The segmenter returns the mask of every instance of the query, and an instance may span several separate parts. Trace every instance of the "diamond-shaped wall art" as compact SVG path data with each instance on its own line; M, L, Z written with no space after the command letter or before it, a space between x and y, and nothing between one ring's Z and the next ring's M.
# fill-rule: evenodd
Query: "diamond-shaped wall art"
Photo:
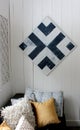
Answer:
M52 18L46 17L39 25L38 27L34 29L32 33L18 46L20 47L23 52L24 50L24 54L29 56L29 57L33 62L33 63L37 65L45 75L47 75L58 66L61 61L74 50L76 46L66 34L57 26L53 20L50 19Z

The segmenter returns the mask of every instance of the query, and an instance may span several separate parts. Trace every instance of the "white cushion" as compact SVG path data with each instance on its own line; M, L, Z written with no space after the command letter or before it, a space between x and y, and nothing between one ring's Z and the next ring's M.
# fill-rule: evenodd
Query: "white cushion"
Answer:
M34 130L34 128L32 126L25 117L26 116L22 115L17 125L15 130Z
M26 99L24 98L16 104L12 105L13 106L9 106L5 108L3 108L2 112L1 110L1 114L4 118L5 121L6 119L6 121L10 126L12 129L13 130L15 129L17 124L19 120L22 115L26 115L25 116L30 123L31 123L34 128L35 126L35 119L32 109L30 102Z
M11 98L11 104L13 105L17 103L23 99L24 98L19 98L17 99Z

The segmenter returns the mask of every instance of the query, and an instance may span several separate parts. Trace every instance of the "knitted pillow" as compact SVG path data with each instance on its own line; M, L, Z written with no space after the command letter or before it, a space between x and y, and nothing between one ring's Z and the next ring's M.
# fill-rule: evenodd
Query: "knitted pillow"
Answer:
M19 120L22 115L26 115L25 116L30 123L31 123L34 128L35 126L35 119L32 109L30 102L26 99L24 97L22 100L15 104L11 106L9 106L5 108L2 109L1 114L3 117L5 121L6 119L6 121L10 126L12 129L13 130L15 129L17 124Z
M11 98L11 104L13 105L17 103L23 99L24 98L17 98L19 99Z
M34 130L34 128L32 126L25 117L26 116L22 115L19 121L15 130Z

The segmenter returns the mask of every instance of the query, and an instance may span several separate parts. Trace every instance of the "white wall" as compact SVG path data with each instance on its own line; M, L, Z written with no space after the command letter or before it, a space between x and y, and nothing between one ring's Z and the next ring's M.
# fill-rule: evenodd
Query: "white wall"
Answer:
M9 17L9 0L0 0L0 14L7 18Z
M2 87L0 87L0 107L5 105L5 104L11 96L12 92L11 94L11 86L10 82L5 83L7 84L2 85Z
M11 72L12 78L13 92L24 92L26 87L30 86L31 87L38 88L44 90L50 91L61 90L64 92L64 96L65 100L64 101L66 118L69 125L73 124L74 125L80 125L80 100L79 102L80 96L80 0L30 0L11 0L10 3L10 14L11 34ZM76 50L69 55L49 76L45 76L40 70L37 66L33 65L31 61L27 56L25 57L19 49L19 45L31 32L42 20L45 16L50 16L64 31L77 45L77 46Z
M0 107L4 105L7 100L8 100L11 95L12 94L10 81L7 81L9 82L5 82L7 83L3 85L0 85ZM0 15L5 16L3 17L7 18L8 22L9 20L9 0L0 0ZM9 46L10 48L10 45Z

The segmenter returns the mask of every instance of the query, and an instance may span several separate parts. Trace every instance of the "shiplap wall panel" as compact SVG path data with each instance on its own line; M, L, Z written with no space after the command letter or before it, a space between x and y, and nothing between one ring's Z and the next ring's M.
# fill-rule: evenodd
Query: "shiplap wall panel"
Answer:
M40 21L41 23L42 17L42 0L40 1L41 0L36 1L38 0L33 0L33 7L32 5L33 9L33 17L32 15L33 19L33 24L32 29L33 31L36 27L36 25L37 27ZM33 81L34 79L33 85L34 89L36 87L35 84L35 76L36 78L35 69L37 72L35 65L33 65ZM37 16L37 20L36 18ZM37 9L37 10L36 11L36 9ZM37 80L38 82L38 79Z
M62 8L62 0L52 0L52 19L60 26L61 26L61 22L62 16L61 18Z
M71 37L72 29L71 31L72 27L72 16L71 5L71 1L67 0L69 1L66 1L62 0L62 24L61 25L65 32ZM66 23L66 24L63 23L67 22ZM68 9L68 13L67 11Z
M34 0L29 0L27 3L27 0L23 0L23 6L22 4L23 8L23 25L24 29L23 34L24 39L31 33L32 29L33 24L32 26L33 17L32 14L33 16L32 12L33 14L33 9L32 5L33 7L33 2L32 1Z
M77 2L75 1L74 0L71 6L71 11L72 9L71 13L72 12L71 14L72 18L71 16L72 22L71 20L72 25L71 29L72 27L72 34L71 32L73 40L80 45L80 37L79 39L80 35L80 17L79 19L80 13L80 9L79 4L80 6L80 1L78 0ZM76 26L76 31L74 31L75 29ZM77 35L76 36L76 34L77 34Z
M41 3L37 2L37 5L36 7L36 4L34 4L36 9L37 6L38 6L38 13L39 11L40 15L36 12L36 10L34 10L35 12L35 15L33 15L34 21L34 22L36 25L37 26L40 22L38 21L37 25L35 22L36 17L38 20L39 15L40 17L41 18L40 21L41 21L42 18L42 20L47 16L51 16L51 0L46 0L48 1L42 0L39 2ZM42 87L47 85L45 84L49 84L50 79L50 75L49 77L47 77L41 72L40 68L38 68L35 64L34 67L34 88L35 88L39 89L37 88L45 90L45 87ZM42 76L44 80L42 82ZM48 87L46 87L46 90L48 90Z
M21 92L25 91L25 88L30 86L31 87L37 88L43 90L50 91L61 90L64 92L65 102L64 101L65 108L65 112L66 118L68 123L73 124L71 123L76 124L74 123L80 124L80 103L78 99L80 99L80 87L79 89L80 83L80 33L80 0L29 0L10 0L10 14L11 34L11 63L13 91L16 92ZM32 63L30 59L22 54L21 50L19 50L18 45L26 38L45 17L46 16L50 16L71 39L75 42L78 46L75 51L65 58L65 59L56 69L51 72L49 76L45 76L37 66Z
M24 92L24 76L23 71L24 73L23 68L24 68L23 65L24 61L23 63L23 56L18 47L20 43L23 39L23 11L22 0L17 0L17 3L16 0L12 0L11 2L10 0L10 4L13 9L13 10L10 9L12 15L11 16L11 39L14 39L10 41L12 42L11 45L11 68L12 74L11 72L12 80L12 85L13 85L15 89L13 89L15 93L16 90L17 92L17 87L20 87L22 92L23 90Z
M33 26L32 24L32 30L36 28L36 26L38 26L40 21L42 20L42 0L41 1L39 0L33 0L32 13L33 11L32 15L33 21L32 20L33 24L32 22ZM36 18L37 18L37 19L36 20Z
M33 4L32 0L29 0L28 2L25 0L23 2L23 8L24 6L23 11L24 11L23 16L24 14L23 23L24 31L23 32L24 36L23 34L24 39L31 33L33 26L32 22L33 24L33 15L32 17L33 13L33 9L32 6L33 6L32 2ZM33 75L33 64L30 59L26 56L24 56L24 76L25 88L28 87L33 87L33 83L34 81L33 78L34 80Z
M52 9L52 5L50 4L52 4L52 0L49 0L45 1L47 0L42 0L42 7L41 5L42 10L41 11L42 15L42 19L43 19L47 16L50 16L51 17L52 10L50 9Z

